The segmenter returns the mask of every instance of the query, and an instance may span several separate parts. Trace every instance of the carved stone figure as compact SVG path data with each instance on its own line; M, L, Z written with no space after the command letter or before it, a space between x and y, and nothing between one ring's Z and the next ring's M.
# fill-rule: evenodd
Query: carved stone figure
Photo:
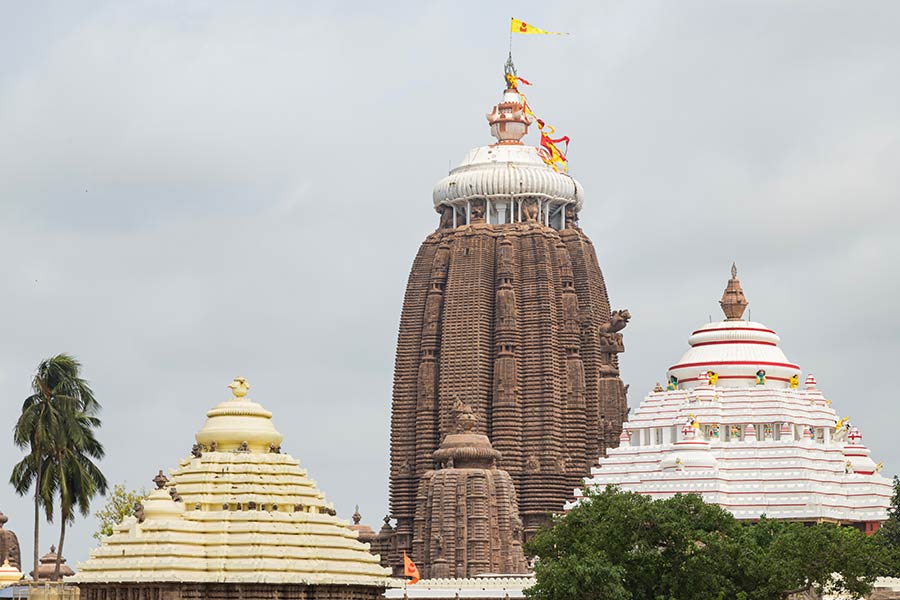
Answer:
M538 200L531 198L527 198L522 205L523 220L529 222L537 222L540 215L540 206Z
M144 508L142 503L138 502L134 504L133 514L139 523L144 523Z
M440 216L439 229L449 229L453 228L453 215L454 209L452 206L444 205L441 208Z
M202 448L200 444L196 443L192 445L191 454L193 457L198 458L202 457Z
M168 481L168 478L164 474L160 469L158 473L152 480L156 485L158 489L163 489Z
M476 199L471 201L470 212L471 223L481 223L485 222L485 200L481 199Z

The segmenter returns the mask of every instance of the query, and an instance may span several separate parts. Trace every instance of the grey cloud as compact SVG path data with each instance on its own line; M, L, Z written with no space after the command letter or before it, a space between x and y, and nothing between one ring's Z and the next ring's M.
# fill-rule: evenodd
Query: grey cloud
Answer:
M405 280L417 245L436 226L430 188L469 148L490 141L484 114L499 98L508 9L480 3L378 6L217 3L98 3L86 8L4 5L0 48L7 60L0 78L0 249L3 255L0 378L7 416L16 414L38 360L60 350L78 354L104 405L105 469L111 480L138 486L188 453L205 411L223 398L234 375L248 376L254 397L273 411L287 450L300 459L344 517L359 503L366 520L376 528L387 509L388 428L394 345ZM614 306L631 308L623 367L633 406L682 354L690 331L713 316L732 260L737 261L754 317L777 329L788 357L815 374L835 406L861 426L875 458L898 471L892 374L900 346L897 298L900 85L892 75L900 55L894 29L900 9L891 2L734 2L524 4L520 16L572 37L515 39L514 52L535 109L572 138L571 169L588 191L581 223L597 247ZM5 487L0 504L26 548L30 546L30 506ZM66 544L69 560L83 560L92 545L90 520L78 520ZM19 453L0 435L0 473L8 473ZM41 536L45 548L56 538L55 525Z

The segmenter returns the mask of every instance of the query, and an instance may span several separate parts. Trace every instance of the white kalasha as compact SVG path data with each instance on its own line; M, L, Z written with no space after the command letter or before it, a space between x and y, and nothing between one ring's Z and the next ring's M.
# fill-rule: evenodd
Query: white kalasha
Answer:
M742 519L757 519L762 515L780 519L865 523L869 532L885 519L892 494L891 481L881 475L858 429L839 417L819 390L812 375L806 376L804 390L790 380L799 381L800 367L789 361L778 347L779 337L765 325L733 319L707 325L692 333L689 350L666 374L678 378L665 389L659 386L644 399L624 428L619 447L608 451L584 482L587 488L602 488L611 484L658 499L680 493L699 493L706 501L720 505ZM724 310L735 312L736 298L745 303L735 271L722 302ZM765 383L757 383L759 370L765 371ZM576 503L582 493L576 489Z

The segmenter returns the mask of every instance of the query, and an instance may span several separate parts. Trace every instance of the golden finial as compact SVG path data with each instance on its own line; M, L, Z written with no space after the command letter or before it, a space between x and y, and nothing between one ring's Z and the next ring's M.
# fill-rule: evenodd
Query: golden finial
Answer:
M227 387L231 390L234 397L238 398L242 398L246 396L249 391L250 387L245 378L243 377L236 377Z

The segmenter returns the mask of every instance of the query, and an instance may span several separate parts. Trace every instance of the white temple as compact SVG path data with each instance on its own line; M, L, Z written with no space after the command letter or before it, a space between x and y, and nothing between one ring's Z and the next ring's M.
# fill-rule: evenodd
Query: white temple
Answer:
M669 369L666 389L658 384L624 425L619 447L609 451L585 482L585 488L613 486L662 499L678 493L699 493L706 502L719 504L740 519L774 518L811 522L827 521L852 524L873 533L885 518L892 494L891 481L880 474L881 468L870 457L859 430L839 415L817 387L815 377L807 375L802 390L800 384L801 368L786 358L775 332L761 323L741 320L747 304L734 268L721 302L727 320L702 326L691 334L688 351ZM576 489L576 501L583 493Z

